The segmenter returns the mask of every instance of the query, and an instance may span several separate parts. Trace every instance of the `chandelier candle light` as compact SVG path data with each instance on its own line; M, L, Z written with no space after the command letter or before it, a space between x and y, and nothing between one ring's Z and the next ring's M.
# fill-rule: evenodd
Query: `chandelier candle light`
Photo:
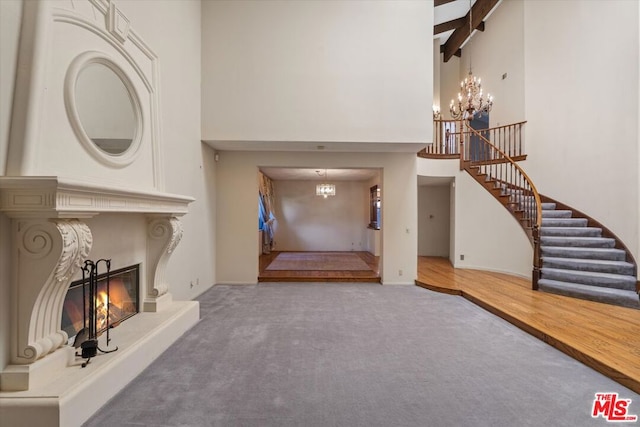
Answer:
M480 117L484 113L489 113L493 105L493 97L488 93L486 101L483 97L482 87L480 78L473 76L471 66L471 57L470 59L469 74L460 84L461 91L458 95L458 99L457 106L452 98L450 105L450 112L453 119L463 119L472 120L477 113ZM469 19L469 37L471 37L472 31L472 8L470 0ZM465 95L463 98L463 92Z

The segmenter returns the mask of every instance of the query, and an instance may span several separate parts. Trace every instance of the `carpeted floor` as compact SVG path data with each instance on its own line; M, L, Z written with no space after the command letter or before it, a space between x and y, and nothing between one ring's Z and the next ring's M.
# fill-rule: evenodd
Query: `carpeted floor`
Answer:
M349 252L284 252L278 254L274 260L265 269L270 271L281 270L326 271L366 271L371 269L357 254Z
M201 296L201 321L84 425L89 426L359 426L367 427L412 426L609 426L605 419L590 417L595 392L618 392L621 398L632 399L629 414L640 414L640 396L460 297L434 293L414 286L386 286L358 283L325 284L265 283L255 286L216 286Z

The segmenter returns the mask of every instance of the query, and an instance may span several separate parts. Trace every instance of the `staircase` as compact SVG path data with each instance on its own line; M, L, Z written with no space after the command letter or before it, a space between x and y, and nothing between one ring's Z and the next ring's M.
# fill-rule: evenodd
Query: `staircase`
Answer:
M540 195L527 175L516 163L514 158L505 153L506 149L502 142L497 147L481 134L465 125L466 131L459 134L466 140L470 135L480 141L479 149L477 144L474 152L470 154L469 143L463 143L460 151L461 169L465 170L510 211L520 223L534 245L533 288L541 291L636 309L640 309L640 285L637 280L637 266L631 253L613 233L591 218L559 202ZM527 157L518 152L518 157Z
M609 237L603 237L603 228L589 226L589 218L574 216L573 210L557 209L557 203L542 203L542 225L540 229L540 246L542 266L538 286L540 290L552 293L633 308L640 309L640 301L636 292L636 265L626 261L627 251L615 247L616 239Z

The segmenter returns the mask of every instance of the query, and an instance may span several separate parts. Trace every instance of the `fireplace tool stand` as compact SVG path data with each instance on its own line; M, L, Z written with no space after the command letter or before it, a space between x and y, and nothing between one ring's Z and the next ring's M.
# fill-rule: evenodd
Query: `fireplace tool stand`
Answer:
M102 353L111 353L117 351L118 347L111 350L104 350L99 347L98 342L98 337L101 333L103 329L98 330L99 315L102 315L106 326L106 345L109 346L110 342L110 328L112 327L109 322L110 312L109 313L110 281L110 268L111 260L101 259L95 262L90 260L86 260L82 268L83 284L83 328L76 336L74 347L81 347L81 353L75 355L87 360L81 365L84 369L90 362L91 358L96 357L98 350ZM99 295L98 282L98 265L104 262L106 269L106 296L103 300L104 307L100 307L101 313L98 313L98 301Z

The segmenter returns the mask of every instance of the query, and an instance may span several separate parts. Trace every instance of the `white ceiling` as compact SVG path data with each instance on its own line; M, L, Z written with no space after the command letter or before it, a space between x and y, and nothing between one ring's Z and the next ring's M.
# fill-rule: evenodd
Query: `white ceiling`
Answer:
M435 7L434 8L434 25L440 24L460 18L465 17L476 0L464 0L455 0L448 3ZM454 29L446 32L434 35L434 40L438 39L440 45L443 45L453 33ZM500 4L499 0L484 18L483 21L486 22ZM471 37L470 37L462 43L461 48L468 42ZM478 30L473 30L472 37L477 31Z
M463 17L468 13L470 6L469 0L456 0L434 8L434 26L439 24ZM434 35L434 39L440 39L440 45L444 44L454 31L454 29L440 34ZM471 1L475 4L475 0Z
M289 180L295 180L300 181L305 180L324 181L367 181L379 175L379 169L356 168L346 169L331 169L309 168L296 168L288 167L284 168L272 167L261 167L260 169L263 173L274 181ZM325 180L325 170L328 177Z

